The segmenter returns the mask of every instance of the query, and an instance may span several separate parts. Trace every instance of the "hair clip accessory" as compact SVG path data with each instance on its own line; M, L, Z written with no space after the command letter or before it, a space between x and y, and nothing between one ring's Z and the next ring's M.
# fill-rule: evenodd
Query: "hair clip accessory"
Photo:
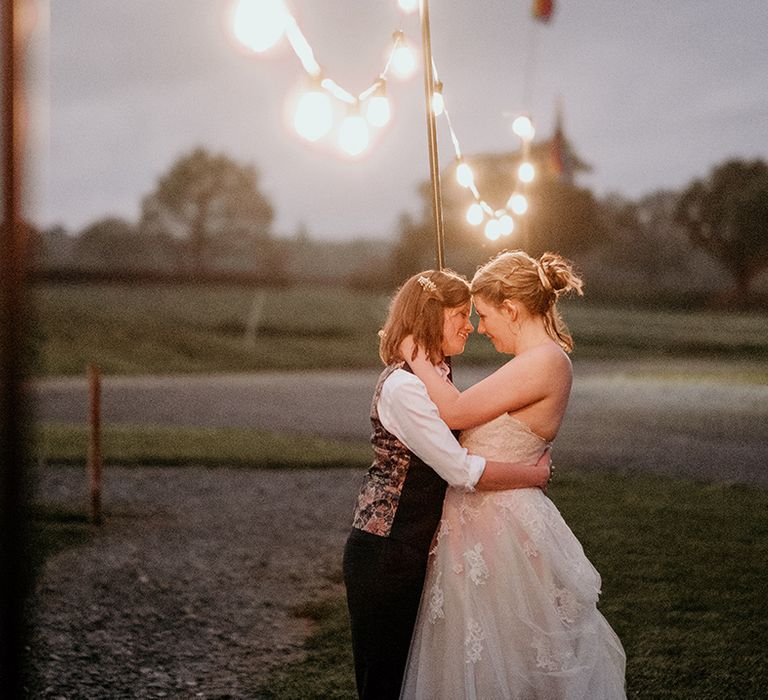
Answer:
M417 281L422 287L426 291L435 294L438 292L437 287L433 281L426 277L421 274L417 279Z
M541 285L544 289L546 291L550 293L556 293L554 289L551 281L548 277L543 267L540 262L536 262L536 268Z

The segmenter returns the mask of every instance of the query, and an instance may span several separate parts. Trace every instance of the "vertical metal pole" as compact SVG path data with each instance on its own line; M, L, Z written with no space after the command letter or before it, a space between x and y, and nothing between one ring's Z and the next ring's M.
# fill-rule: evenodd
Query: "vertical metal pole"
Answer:
M530 221L531 213L529 211L522 215L520 222L521 226L520 238L521 240L520 248L532 255L533 253L530 247ZM525 161L530 161L530 141L525 140L521 148L521 155L522 153L521 163ZM529 197L529 183L522 182L522 192L527 201Z
M435 117L432 107L432 98L434 91L434 76L433 71L429 11L429 0L420 0L420 15L421 19L424 77L425 101L430 168L431 186L436 242L436 260L438 269L444 269L444 228L443 223L441 189Z
M0 436L0 463L2 467L0 491L0 582L2 599L0 611L0 686L7 697L22 697L21 659L24 640L23 608L28 582L26 535L27 500L25 475L24 432L25 405L22 384L23 362L23 300L25 271L26 233L21 220L21 120L18 112L22 96L21 59L23 44L19 29L22 0L4 0L0 6L0 60L2 67L2 169L0 184L2 191L2 211L0 215L0 289L3 297L0 321L0 422L3 430Z

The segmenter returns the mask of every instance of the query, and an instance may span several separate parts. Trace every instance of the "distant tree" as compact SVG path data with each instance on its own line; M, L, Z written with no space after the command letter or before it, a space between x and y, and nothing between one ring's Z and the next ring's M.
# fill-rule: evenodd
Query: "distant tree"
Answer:
M241 164L222 154L212 154L201 147L175 162L168 173L159 179L156 189L143 199L141 225L143 232L168 235L183 242L195 272L205 272L214 253L223 249L252 252L256 241L268 242L274 210L258 185L258 174L254 166Z
M673 217L680 193L672 190L659 190L633 200L612 192L598 200L600 222L599 227L605 234L605 240L600 245L577 257L578 266L588 284L590 296L596 298L601 296L610 300L631 299L656 304L687 305L723 284L722 274L703 252L694 249L683 228Z
M731 160L713 168L706 180L694 180L681 195L675 213L675 220L684 227L693 244L700 247L720 262L735 281L737 298L746 299L749 295L751 281L768 266L768 164L761 160Z
M21 241L25 247L24 256L29 269L35 269L40 267L45 258L46 250L46 243L44 233L37 226L25 219L20 222L20 231L22 235Z
M591 191L559 180L552 179L539 183L532 187L529 197L530 207L523 220L523 226L527 226L524 244L529 253L537 256L548 250L553 250L570 257L577 256L603 244L606 239L606 231L601 225L599 213L599 205Z
M617 270L635 273L650 287L669 286L670 279L686 272L686 260L691 249L691 245L679 224L675 222L674 214L679 192L660 190L644 196L638 200L630 200L616 194L610 194L599 201L601 226L607 233L608 239L603 247L602 263Z
M430 268L435 266L435 252L434 235L432 227L417 221L410 214L402 213L399 219L399 228L400 236L392 252L391 263L391 284L395 286L401 284L409 277L419 271ZM449 264L455 265L453 256Z
M531 158L537 166L537 178L524 190L530 205L528 213L516 218L516 231L510 236L491 241L485 237L482 226L471 226L466 219L466 212L473 199L470 193L456 182L455 164L446 168L442 174L443 216L445 232L446 265L468 275L473 273L477 266L503 248L521 248L533 255L539 255L549 249L571 257L600 245L607 237L601 224L599 204L591 192L564 179L547 166L548 148L545 143L534 151ZM400 238L393 263L397 276L402 279L424 267L435 266L431 189L427 182L419 186L423 207L421 221L403 217L400 226ZM465 157L464 161L473 169L475 182L482 196L493 209L503 209L516 186L515 173L521 154L507 153Z
M119 217L106 217L86 226L74 239L72 257L76 265L80 267L105 270L123 269L141 266L144 251L135 226L129 222Z
M40 243L36 253L35 261L37 266L44 269L65 267L70 264L73 253L75 241L74 236L70 235L65 227L59 223L42 231Z

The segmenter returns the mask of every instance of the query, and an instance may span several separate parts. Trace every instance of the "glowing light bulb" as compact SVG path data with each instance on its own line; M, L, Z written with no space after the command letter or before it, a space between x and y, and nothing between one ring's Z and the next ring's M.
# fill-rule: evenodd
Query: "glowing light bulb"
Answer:
M356 156L361 154L369 145L369 131L367 122L361 115L354 113L348 115L342 122L339 133L339 144L343 151L351 156Z
M493 241L497 240L501 235L501 225L497 219L494 218L489 220L486 224L484 232L487 239Z
M484 217L483 210L479 203L473 203L468 209L466 214L466 218L468 222L472 225L478 225L483 222Z
M418 4L419 0L398 0L399 7L406 13L411 13L415 12L418 8Z
M460 163L457 167L456 172L456 176L459 183L462 187L469 188L473 184L474 180L473 172L468 164L464 163Z
M324 91L315 89L303 94L298 102L294 117L294 127L301 136L309 141L314 142L324 137L331 129L333 121L332 108L330 98Z
M533 165L529 162L523 162L519 167L518 172L518 176L521 181L526 183L530 183L534 178L535 174L535 170Z
M239 0L234 10L233 17L233 31L236 38L244 45L255 52L264 52L278 42L285 32L290 19L290 14L283 0Z
M512 125L513 132L519 137L525 141L529 141L533 139L535 132L533 125L529 117L525 115L518 116L513 122Z
M525 196L519 193L515 193L508 199L507 205L516 215L524 215L528 209L528 202Z
M435 91L432 97L432 109L435 115L437 116L441 115L444 111L445 107L444 100L443 96L441 92Z
M402 39L399 45L392 55L392 68L395 74L402 79L410 78L415 72L417 65L416 59L413 51Z
M507 236L511 235L514 230L514 220L507 214L503 214L498 220L499 222L500 232L502 236Z
M366 118L369 124L379 128L385 126L389 121L391 117L391 111L388 98L384 95L378 94L368 99L366 103Z

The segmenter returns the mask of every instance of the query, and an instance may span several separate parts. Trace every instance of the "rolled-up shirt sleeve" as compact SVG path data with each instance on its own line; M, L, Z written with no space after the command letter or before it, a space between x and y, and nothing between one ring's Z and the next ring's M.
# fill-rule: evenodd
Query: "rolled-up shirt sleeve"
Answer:
M418 377L404 370L397 369L384 381L378 402L378 415L383 427L394 435L422 460L439 474L450 485L473 489L482 474L486 464L485 458L470 454L459 443L439 415L438 409L429 397L425 386Z

